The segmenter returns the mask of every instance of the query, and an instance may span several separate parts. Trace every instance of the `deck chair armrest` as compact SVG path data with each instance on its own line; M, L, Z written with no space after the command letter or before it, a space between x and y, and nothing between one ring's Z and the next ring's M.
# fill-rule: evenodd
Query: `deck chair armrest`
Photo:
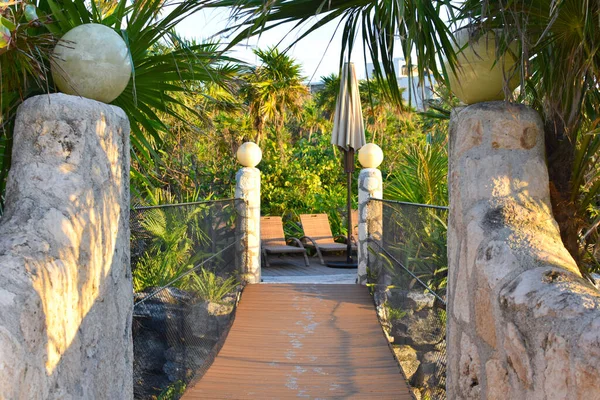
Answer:
M308 236L302 236L300 239L301 242L305 244L309 244L315 247L316 249L317 245L317 244L315 240ZM311 243L306 243L306 241L310 242Z
M290 244L295 243L297 247L304 248L304 246L300 240L300 239L293 237L291 237L287 239L286 242Z

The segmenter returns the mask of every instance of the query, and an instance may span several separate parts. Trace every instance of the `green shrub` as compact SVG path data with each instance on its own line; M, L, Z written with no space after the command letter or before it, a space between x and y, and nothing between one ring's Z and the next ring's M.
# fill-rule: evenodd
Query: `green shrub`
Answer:
M181 380L177 380L163 390L156 398L156 400L176 400L180 398L185 392L186 388L186 384Z
M142 231L133 234L134 240L138 240L135 235L146 237L149 244L147 248L132 270L134 291L140 291L148 287L161 287L170 283L192 268L208 255L203 250L209 241L206 231L206 227L202 226L202 214L207 208L203 206L195 207L175 207L167 209L153 209L145 210L138 215ZM189 277L172 282L172 286L185 289L188 283Z
M403 318L407 315L407 311L402 310L399 308L395 308L390 306L388 302L386 302L385 305L386 308L389 321L398 320Z
M232 276L226 279L217 276L212 272L202 268L198 272L190 274L190 289L194 291L202 298L207 301L218 303L222 302L224 296L233 291L234 291L238 284L236 277Z

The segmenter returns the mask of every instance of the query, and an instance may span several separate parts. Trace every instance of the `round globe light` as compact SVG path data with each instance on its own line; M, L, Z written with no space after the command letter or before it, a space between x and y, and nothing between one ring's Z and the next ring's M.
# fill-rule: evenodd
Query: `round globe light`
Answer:
M447 63L449 85L452 92L465 104L472 104L485 101L504 100L504 88L506 76L510 78L507 83L510 91L514 90L519 82L519 78L515 71L517 64L513 55L509 52L504 53L500 60L496 61L496 33L492 31L470 43L471 33L470 29L464 28L455 32L457 59L457 67L456 74L452 72ZM514 46L510 48L515 50Z
M60 91L67 94L77 95L107 103L111 102L121 94L128 84L131 74L131 62L128 49L122 38L113 30L101 24L83 24L72 29L63 36L54 49L51 68L53 79Z
M242 166L247 167L255 167L261 161L262 157L262 152L259 146L252 142L244 142L238 149L236 154L238 161Z
M377 145L373 143L368 143L359 149L358 154L358 158L361 165L365 168L377 168L382 162L384 157L382 149Z

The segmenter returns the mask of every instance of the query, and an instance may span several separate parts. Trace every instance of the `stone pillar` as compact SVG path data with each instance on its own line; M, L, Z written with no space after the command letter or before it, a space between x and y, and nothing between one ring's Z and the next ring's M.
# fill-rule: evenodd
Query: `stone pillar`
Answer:
M91 100L60 94L31 97L19 107L15 126L12 164L6 191L6 208L0 224L0 399L132 399L132 286L129 260L129 122L121 109Z
M260 171L255 167L260 161L262 154L257 145L251 142L246 142L240 148L237 154L238 160L244 167L239 170L236 175L236 182L235 197L244 200L244 204L239 208L240 222L240 236L241 244L238 251L241 258L241 263L240 268L242 275L242 279L248 284L261 283L260 235Z
M452 113L450 126L450 167L449 171L450 205L448 240L448 257L449 263L448 294L447 349L448 353L447 386L448 399L577 399L600 398L600 296L593 286L582 279L575 263L562 244L558 228L551 211L542 121L536 112L522 105L511 105L503 102L478 103Z
M378 199L382 199L383 193L382 178L381 171L377 168L383 160L383 153L380 147L372 143L363 146L359 151L359 161L364 168L359 172L358 187L359 218L358 225L358 258L357 283L363 285L367 285L367 268L378 260L369 259L368 239L381 242L382 238L382 203L375 201L369 201L370 198ZM380 268L375 267L378 272Z
M365 168L360 171L358 181L359 216L358 227L358 261L357 282L362 285L367 285L367 268L369 265L369 261L373 262L375 260L369 260L368 239L370 236L372 241L382 241L382 203L377 201L369 201L370 198L381 199L383 194L381 170L374 168Z

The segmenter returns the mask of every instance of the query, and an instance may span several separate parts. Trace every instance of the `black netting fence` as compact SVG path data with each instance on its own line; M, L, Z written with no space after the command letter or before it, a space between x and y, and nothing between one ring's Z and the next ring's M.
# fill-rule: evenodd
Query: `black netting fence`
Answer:
M223 200L149 207L134 208L131 213L131 264L134 287L133 337L134 345L134 399L177 399L183 394L186 388L206 372L223 343L232 323L241 284L239 278L239 234L237 227L239 220L239 207L245 206L242 200Z
M393 201L372 199L370 205L371 209L382 215L381 231L369 237L369 283L373 290L379 313L385 328L392 341L392 347L410 385L419 399L446 399L445 385L446 381L446 297L447 263L446 244L448 207L422 205Z

